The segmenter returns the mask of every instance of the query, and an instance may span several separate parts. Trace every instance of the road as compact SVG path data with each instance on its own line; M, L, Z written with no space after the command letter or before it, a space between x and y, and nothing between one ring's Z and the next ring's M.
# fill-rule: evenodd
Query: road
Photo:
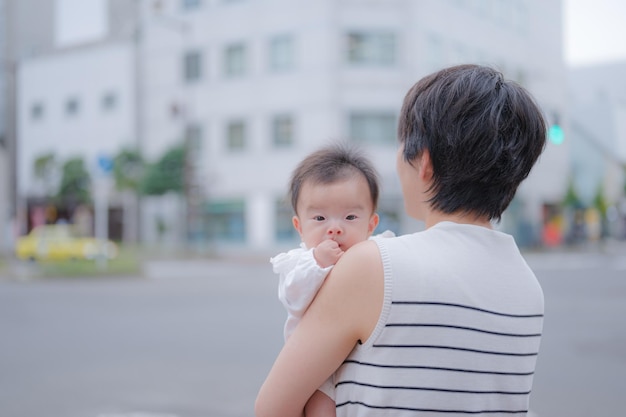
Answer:
M0 417L7 417L166 417L236 417L251 416L255 395L282 343L283 311L276 298L275 279L268 265L251 264L237 265L218 263L162 264L156 266L159 273L156 279L134 278L44 280L0 283Z
M192 261L183 263L163 261L149 264L144 277L73 279L0 280L0 417L251 417L256 393L282 343L283 311L276 298L276 280L267 262ZM623 394L626 369L626 256L556 254L527 256L544 288L546 300L546 319L531 404L533 415L541 417L620 416L626 408L626 398Z
M529 261L542 285L546 302L544 328L531 401L531 409L540 417L611 417L623 415L626 408L626 282L626 249L618 256L606 256L599 254L573 254L530 258Z

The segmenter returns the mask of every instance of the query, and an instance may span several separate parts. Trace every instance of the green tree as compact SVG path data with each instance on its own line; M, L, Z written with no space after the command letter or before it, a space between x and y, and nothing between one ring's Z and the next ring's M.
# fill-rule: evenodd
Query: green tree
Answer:
M81 157L75 157L68 160L63 164L60 184L57 194L57 198L61 204L66 205L90 204L91 200L91 191L90 193L91 178L85 167L84 159Z
M561 204L565 207L575 208L581 208L583 205L581 200L576 189L574 182L572 178L570 178L565 196Z
M121 193L122 201L125 218L134 220L124 222L123 235L124 242L138 242L140 233L141 216L139 207L141 206L141 197L140 193L141 189L142 179L145 172L145 166L144 161L139 151L133 148L122 148L113 158L113 165L112 172L116 190Z
M602 218L605 219L608 205L605 194L603 184L599 184L596 191L593 201L593 205L598 211Z
M177 145L166 152L156 163L150 164L146 167L146 174L143 178L141 186L141 191L147 195L162 195L171 192L182 194L185 189L185 161L186 151L185 147L181 145Z
M602 239L606 238L609 234L609 228L607 216L607 210L609 205L606 198L603 184L601 182L596 189L596 193L593 200L593 205L598 211L600 215L601 233L601 237Z
M144 163L139 151L132 149L123 149L113 158L113 175L116 187L119 191L126 190L137 192L139 191L144 171Z
M48 152L36 157L34 162L33 169L35 178L42 183L47 197L53 193L52 186L52 182L56 175L56 170L58 169L56 157L54 152Z

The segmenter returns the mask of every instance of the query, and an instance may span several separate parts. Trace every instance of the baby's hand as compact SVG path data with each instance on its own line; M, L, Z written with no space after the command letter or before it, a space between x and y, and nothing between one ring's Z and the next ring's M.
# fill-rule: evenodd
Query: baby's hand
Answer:
M344 253L340 248L338 243L333 240L329 239L321 242L318 246L314 248L313 254L315 259L320 267L325 268L329 266L334 265L343 254Z

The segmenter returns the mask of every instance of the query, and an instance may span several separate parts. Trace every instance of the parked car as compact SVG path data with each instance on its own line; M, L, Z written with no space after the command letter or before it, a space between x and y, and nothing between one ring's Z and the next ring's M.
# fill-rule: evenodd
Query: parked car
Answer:
M17 258L25 260L61 260L84 259L90 260L95 259L99 256L104 256L108 259L112 259L116 257L118 253L118 248L116 244L109 240L101 240L91 237L82 237L76 234L74 226L67 224L58 224L54 225L44 225L35 227L30 233L17 239L15 247L15 253Z

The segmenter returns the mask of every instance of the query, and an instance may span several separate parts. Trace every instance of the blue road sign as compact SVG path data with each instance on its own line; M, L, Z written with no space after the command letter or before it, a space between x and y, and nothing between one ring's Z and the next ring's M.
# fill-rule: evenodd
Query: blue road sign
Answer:
M108 174L112 171L113 167L113 159L107 155L99 155L98 158L98 165L102 172L106 174Z

